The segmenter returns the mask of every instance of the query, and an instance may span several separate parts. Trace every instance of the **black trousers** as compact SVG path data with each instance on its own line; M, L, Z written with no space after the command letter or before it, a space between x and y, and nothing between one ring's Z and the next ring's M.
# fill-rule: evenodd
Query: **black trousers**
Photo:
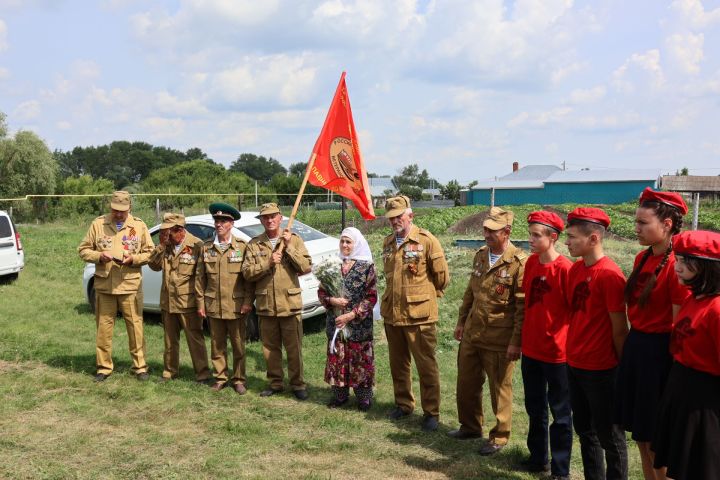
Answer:
M530 462L539 465L545 465L549 462L548 455L548 445L551 455L551 475L568 476L573 437L572 426L572 419L567 372L567 365L563 363L553 364L523 356L521 366L525 397L525 407L529 417L529 426L527 445L530 452ZM549 427L548 406L554 420Z
M616 369L594 371L568 367L568 376L574 427L580 441L585 480L627 480L628 474L627 445L624 432L619 426L613 423Z

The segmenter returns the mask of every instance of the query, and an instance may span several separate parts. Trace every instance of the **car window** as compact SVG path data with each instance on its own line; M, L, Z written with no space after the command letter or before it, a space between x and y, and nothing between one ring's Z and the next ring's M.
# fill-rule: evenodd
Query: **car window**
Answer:
M0 238L10 237L14 236L12 234L12 229L10 223L9 218L4 216L0 216Z
M186 229L195 236L202 240L202 241L206 241L214 237L215 231L214 227L206 226L208 225L191 224L187 224Z
M327 235L309 226L295 220L293 223L292 231L300 236L304 242L320 239L327 238ZM240 230L251 238L252 238L264 232L263 224L255 224L251 225L236 227ZM288 220L283 220L281 226L283 229L287 226Z

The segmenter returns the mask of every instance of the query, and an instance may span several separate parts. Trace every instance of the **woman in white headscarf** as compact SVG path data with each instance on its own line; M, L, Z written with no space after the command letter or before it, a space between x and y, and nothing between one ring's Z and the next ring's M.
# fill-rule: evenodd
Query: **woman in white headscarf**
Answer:
M358 408L362 411L367 411L371 407L375 371L373 345L373 308L377 301L376 276L371 251L366 240L357 228L349 227L342 231L340 241L340 255L342 259L343 297L330 297L321 285L318 291L319 300L327 309L328 354L325 372L325 381L331 385L334 395L327 407L336 409L346 404L349 399L349 389L353 388L358 401Z

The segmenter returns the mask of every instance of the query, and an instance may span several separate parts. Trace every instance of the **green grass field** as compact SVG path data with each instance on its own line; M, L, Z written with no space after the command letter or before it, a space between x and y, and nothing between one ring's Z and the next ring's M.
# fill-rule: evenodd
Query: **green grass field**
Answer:
M457 343L451 338L473 251L452 247L453 236L439 235L451 265L452 282L441 303L438 350L442 384L441 427L437 433L425 434L418 429L422 411L395 424L384 417L393 404L386 343L380 322L375 329L377 374L376 403L367 415L352 408L331 411L324 407L331 393L322 380L325 357L324 318L305 322L304 357L310 400L300 404L289 394L267 398L257 396L265 385L264 364L259 343L249 344L247 366L250 392L242 398L229 389L217 393L195 384L186 345L181 340L181 379L164 385L156 382L162 370L163 330L156 317L146 317L147 348L152 381L139 384L131 375L125 328L121 319L116 325L114 343L115 373L104 384L93 384L95 322L83 295L81 277L83 265L75 251L90 221L20 226L26 257L26 267L17 282L0 285L0 417L0 478L305 478L446 478L531 479L542 477L513 470L527 453L524 443L527 427L519 365L515 374L513 433L510 445L491 459L477 456L478 442L450 441L445 432L457 426L455 392ZM608 241L607 252L627 271L639 246L632 242ZM634 445L629 441L631 478L641 478L639 459ZM572 478L583 478L577 441L573 450ZM384 229L368 235L377 256ZM487 422L493 420L485 392Z

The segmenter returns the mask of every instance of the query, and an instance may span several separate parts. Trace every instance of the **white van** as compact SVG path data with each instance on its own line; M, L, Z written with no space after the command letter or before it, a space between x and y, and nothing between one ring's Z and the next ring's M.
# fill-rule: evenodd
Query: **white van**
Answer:
M17 279L20 271L24 266L24 253L19 233L7 212L0 210L0 278L12 280Z

